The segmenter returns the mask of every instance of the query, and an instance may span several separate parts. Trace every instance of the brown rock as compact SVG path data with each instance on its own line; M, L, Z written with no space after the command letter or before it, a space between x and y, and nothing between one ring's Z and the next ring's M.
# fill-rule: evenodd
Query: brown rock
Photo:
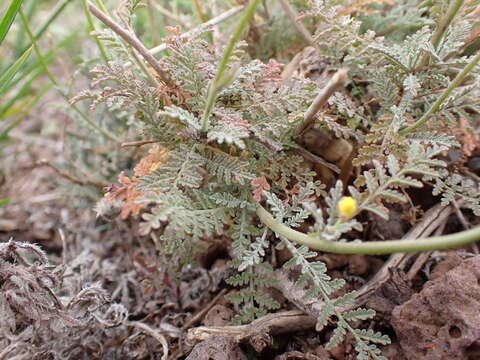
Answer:
M477 341L480 337L480 256L476 256L462 262L460 265L449 271L435 280L427 282L421 292L412 296L409 301L396 307L392 314L392 323L401 347L407 359L440 360L444 359L459 360L476 359L471 357L472 349L476 347Z
M239 346L232 337L224 336L216 336L201 342L196 345L186 360L246 360L247 358L240 349Z

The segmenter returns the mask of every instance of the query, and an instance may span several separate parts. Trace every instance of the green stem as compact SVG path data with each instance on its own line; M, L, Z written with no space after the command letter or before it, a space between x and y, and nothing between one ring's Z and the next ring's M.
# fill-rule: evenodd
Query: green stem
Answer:
M206 104L201 123L202 125L202 132L206 132L208 128L210 115L214 104L218 94L218 84L222 79L223 75L227 68L227 64L237 42L250 19L254 14L256 8L261 0L251 0L248 5L242 18L237 28L231 38L225 50L222 58L218 66L218 69L215 77L212 83L210 84Z
M445 16L441 21L437 27L433 35L432 36L431 41L434 47L437 48L440 42L442 37L446 30L449 26L463 4L464 0L456 0L450 2L450 5Z
M50 15L49 16L36 32L33 38L37 41L43 34L48 28L55 19L61 14L68 3L72 1L73 0L63 0L63 1L57 4ZM29 48L32 44L28 44L28 45L24 47L20 53L22 53Z
M428 7L432 6L434 2L434 0L427 0L423 1L423 2L419 4L419 8Z
M28 24L28 22L22 10L20 9L19 13L24 26L32 44L35 53L45 73L52 83L57 89L60 95L64 98L67 103L69 103L69 99L67 95L61 90L60 85L52 73L51 73L39 48L36 40ZM108 139L117 142L121 141L115 135L104 129L98 125L94 122L87 116L74 104L70 104L71 108L75 110L83 120L100 133Z
M401 135L405 135L420 127L426 123L429 117L438 111L440 107L443 102L451 93L458 86L480 61L480 51L470 62L455 78L448 87L439 97L435 102L421 118L416 122L410 126L398 132Z
M325 240L302 233L276 221L272 215L259 205L256 212L263 224L264 224L274 232L285 237L289 240L316 250L342 254L366 254L370 255L430 251L453 248L475 242L480 240L480 226L454 234L440 236L436 236L424 239L399 240L364 242L334 242Z
M102 0L95 0L95 2L98 8L103 12L108 15L109 15L109 13L107 9Z
M85 16L87 20L87 28L90 34L96 30L93 21L91 13L88 10L87 0L82 0L82 7L84 11ZM99 39L95 36L93 36L96 44L105 63L108 64L109 60L109 58L105 49L103 45Z
M440 42L446 30L449 26L463 4L464 0L455 0L450 2L450 4L446 14L439 22L433 35L432 34L431 42L434 48L437 49ZM430 58L429 54L425 54L422 58L419 65L416 69L420 69L426 66L429 62L429 58Z

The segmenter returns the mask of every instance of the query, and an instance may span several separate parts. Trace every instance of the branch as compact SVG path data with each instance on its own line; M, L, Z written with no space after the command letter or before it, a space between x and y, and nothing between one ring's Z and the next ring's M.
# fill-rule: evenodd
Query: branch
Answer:
M163 353L161 360L167 360L169 352L169 348L168 343L166 339L159 331L152 328L146 324L138 321L130 321L126 323L129 326L134 327L151 336L154 338L162 345Z
M233 8L218 16L206 22L191 30L180 35L179 38L183 39L194 36L205 31L210 28L220 23L237 14L242 10L243 10L244 6L239 6ZM168 45L164 43L157 46L149 50L149 54L153 55L157 54L167 49Z
M166 83L170 83L170 79L160 66L158 62L153 56L137 38L132 34L124 29L118 24L105 14L102 12L89 1L88 5L90 12L101 21L111 29L118 35L126 42L136 50L140 53L145 60L156 72L162 81Z
M324 166L336 173L339 174L341 173L341 170L335 165L325 160L321 157L312 153L309 151L301 147L294 149L295 153L296 152L306 159L322 166Z
M147 140L142 140L129 142L125 142L121 144L121 147L137 147L145 145L159 142L159 140L153 139L149 139Z
M335 242L324 240L316 236L304 234L276 221L272 215L259 205L257 209L257 214L262 222L274 232L285 237L291 241L307 246L312 249L328 252L344 254L367 254L371 255L428 251L453 248L475 242L480 240L480 226L454 234L430 237L421 241L417 238L405 240L397 240L366 242Z
M224 76L230 57L233 52L235 44L237 43L241 36L243 31L254 14L260 0L251 0L249 3L241 20L230 39L225 50L222 58L218 66L215 77L210 84L205 107L201 121L201 128L202 132L206 132L208 128L210 115L217 97L219 84L224 80Z
M82 179L75 177L75 176L60 169L55 166L46 159L41 159L35 163L35 166L46 166L54 170L57 174L73 183L78 184L84 186L94 186L102 189L109 185L103 182L87 179Z
M315 46L314 40L310 33L304 26L301 22L298 21L298 16L295 11L290 5L287 0L279 0L280 4L289 19L297 30L302 36L309 45L314 46Z
M437 49L441 39L444 33L454 18L460 8L463 4L464 0L455 0L450 2L450 5L443 19L442 18L437 26L435 31L431 38L431 42L435 49ZM429 54L425 54L422 59L417 69L420 69L427 65L429 61Z
M315 116L318 112L324 105L330 96L340 88L344 86L348 78L347 75L348 69L343 68L337 71L332 77L324 88L320 92L314 100L306 112L302 121L297 128L297 135L300 135L314 125Z
M273 335L298 331L306 330L314 327L316 322L315 318L304 314L302 311L294 310L267 315L258 319L247 325L216 327L199 327L188 330L187 341L194 343L206 340L213 336L228 336L233 337L235 341L239 343L247 340L254 341L254 336L260 336L266 333Z

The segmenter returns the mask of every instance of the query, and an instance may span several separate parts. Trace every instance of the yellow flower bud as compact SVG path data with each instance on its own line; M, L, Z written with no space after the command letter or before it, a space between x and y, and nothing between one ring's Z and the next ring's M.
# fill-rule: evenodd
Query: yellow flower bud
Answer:
M350 218L354 215L357 210L357 202L354 198L350 197L342 197L338 203L337 208L337 210L340 216L343 220L346 220Z

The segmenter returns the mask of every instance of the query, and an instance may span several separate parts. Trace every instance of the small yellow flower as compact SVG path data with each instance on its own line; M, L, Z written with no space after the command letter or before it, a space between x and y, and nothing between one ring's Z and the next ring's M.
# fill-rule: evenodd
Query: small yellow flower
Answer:
M337 208L338 212L340 216L343 220L346 220L350 218L354 215L357 210L357 202L354 198L350 197L342 197L338 203Z

